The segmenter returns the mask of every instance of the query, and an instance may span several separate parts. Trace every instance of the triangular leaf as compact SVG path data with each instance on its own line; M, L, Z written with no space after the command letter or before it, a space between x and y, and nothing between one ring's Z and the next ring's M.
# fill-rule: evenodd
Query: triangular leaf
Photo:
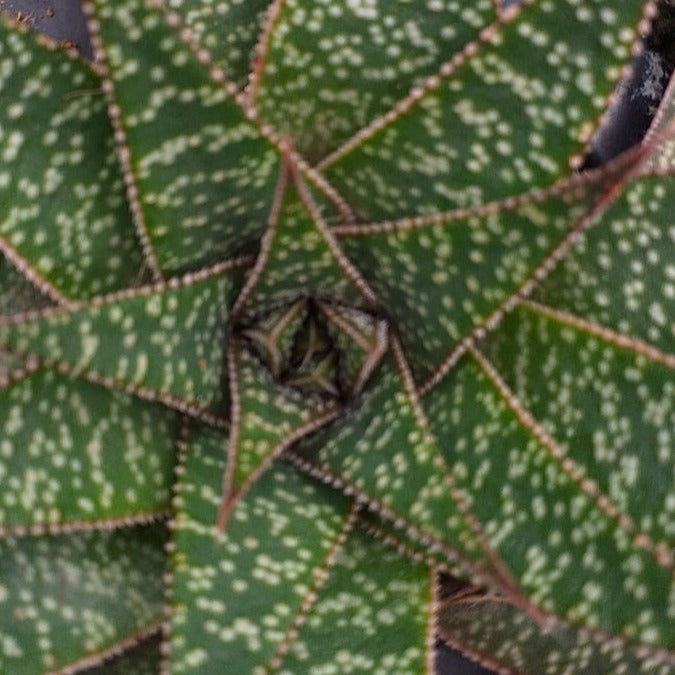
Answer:
M0 667L5 672L20 675L38 674L62 668L76 662L85 660L159 623L162 611L165 528L157 525L102 532L80 532L67 535L19 538L3 538L0 542L0 642Z
M3 431L0 447L0 478L3 488L0 504L0 533L50 528L58 531L68 527L81 527L88 523L104 526L113 522L152 517L168 508L175 455L173 438L176 426L175 413L156 404L145 402L81 380L77 381L50 371L38 371L0 390L0 427Z
M223 88L211 80L208 71L181 40L177 31L169 27L161 11L147 8L142 0L126 0L112 4L101 2L92 3L99 23L105 59L114 82L115 100L120 124L131 152L130 178L137 184L143 223L161 270L169 274L190 270L223 258L252 250L260 234L268 206L267 198L275 177L278 155Z
M88 65L63 51L49 50L37 44L34 36L11 30L0 16L0 58L5 65L0 78L0 97L5 102L0 111L0 236L32 265L34 272L54 295L73 299L86 298L134 284L141 270L141 252L125 202L122 178L118 165L100 80Z
M249 672L270 662L305 598L314 585L336 539L349 519L350 502L339 494L294 472L287 466L277 465L263 476L237 505L222 538L215 538L215 526L221 495L221 476L224 468L225 446L222 437L198 430L185 449L184 470L178 488L180 503L174 526L171 647L172 668L179 672L222 673L224 669L242 673Z
M22 354L34 354L52 365L63 364L74 373L90 373L96 379L111 378L113 382L131 389L150 390L146 397L174 397L183 403L205 409L221 399L221 377L224 354L224 328L228 312L227 300L234 286L234 272L225 265L225 269L195 280L191 277L165 287L150 287L132 294L127 298L114 296L73 311L56 311L19 323L0 326L0 343Z

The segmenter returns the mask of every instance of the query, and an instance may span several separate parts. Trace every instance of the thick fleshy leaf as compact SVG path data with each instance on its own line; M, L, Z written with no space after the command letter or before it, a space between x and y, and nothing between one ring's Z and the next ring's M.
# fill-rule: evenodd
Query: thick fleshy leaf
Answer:
M122 176L118 166L100 81L87 64L60 50L49 50L37 43L34 36L10 29L0 16L0 97L4 103L0 111L0 235L25 259L30 261L36 273L68 298L86 298L134 284L141 270L141 254L124 198Z
M144 640L138 645L125 650L119 655L109 658L101 665L81 671L82 675L157 675L161 667L160 639L156 636Z
M171 10L179 13L199 44L210 51L215 64L222 69L228 78L241 88L248 83L255 57L255 50L271 0L226 0L215 3L205 0L182 0L178 2L169 2Z
M148 389L159 397L166 395L206 408L221 399L221 375L223 371L225 324L228 313L227 302L233 288L233 270L227 270L194 282L187 279L182 283L131 295L128 299L114 297L73 312L59 312L12 325L0 326L0 343L20 353L37 355L49 364L64 364L77 373L93 373L97 377L108 377L123 386Z
M522 13L495 30L488 30L478 48L465 50L439 77L411 97L408 103L354 138L354 142L327 160L327 175L364 220L422 214L456 207L473 206L551 184L568 173L569 158L583 150L581 138L592 126L614 84L606 75L617 72L628 56L642 10L642 1L626 0L619 9L607 7L603 0L587 0L581 8L575 0L559 2L539 2L523 5Z
M230 438L234 445L230 446L228 462L228 500L239 497L241 489L248 489L248 485L274 458L279 456L285 447L288 438L303 427L309 425L327 411L328 404L320 399L312 399L288 387L281 387L258 361L242 344L236 351L234 357L236 372L232 380L236 389L231 396L237 399L240 411L239 416L231 421L233 428Z
M162 611L165 527L155 525L102 532L78 532L67 535L0 539L0 668L5 672L20 675L39 674L66 666L106 650L159 622Z
M444 476L447 471L437 447L425 434L415 417L412 406L393 360L389 357L383 363L357 405L330 427L299 443L297 452L329 480L334 476L369 500L392 519L398 518L447 545L467 558L481 560L482 554L460 510L450 494Z
M619 516L614 518L603 494L596 492L577 474L573 456L570 460L534 426L483 368L467 358L428 395L425 403L431 425L458 485L463 488L491 544L517 581L522 590L539 608L590 628L621 635L632 641L657 647L673 647L668 594L674 590L672 570L660 565L653 551L647 551ZM511 359L520 356L512 351Z
M350 502L337 492L299 475L283 464L274 465L237 505L222 538L216 538L215 525L221 498L221 478L224 468L226 443L223 437L204 430L196 433L186 449L184 470L178 486L180 504L174 527L171 658L173 672L222 673L224 669L239 673L253 672L254 668L270 662L308 594L314 586L334 544L349 517Z
M175 449L176 413L153 403L145 402L82 380L74 380L50 371L38 371L0 390L0 427L4 431L0 440L0 481L3 487L0 497L0 531L35 526L58 527L116 519L132 519L155 514L169 507Z
M490 341L486 351L510 388L521 402L583 470L585 475L596 482L599 489L633 520L640 531L656 540L669 541L675 537L675 504L673 498L674 473L673 462L675 419L675 360L670 369L623 346L604 341L599 337L537 312L535 308L519 308L504 320L500 332Z
M623 194L607 211L596 226L584 233L535 295L541 302L618 332L627 337L646 342L671 354L675 354L675 234L673 229L675 208L675 176L656 177L641 179L630 185Z
M170 275L253 249L262 231L277 170L278 154L251 123L222 87L211 80L208 71L168 25L159 10L147 8L143 0L127 0L115 3L95 2L95 15L99 22L105 55L115 85L115 94L131 155L131 169L137 185L143 219L160 268Z
M345 267L346 262L343 257L336 258L332 235L326 230L317 206L308 190L299 177L287 175L288 170L284 167L280 176L267 230L261 247L261 251L247 288L242 292L247 304L243 308L244 312L256 314L300 297L311 296L354 304L363 299ZM243 298L237 302L243 304Z
M337 668L338 672L415 674L425 672L429 661L427 632L433 597L430 572L426 566L412 561L356 529L348 537L315 604L307 616L296 638L290 643L287 656L280 663L278 673L285 675L304 672L328 672Z
M448 214L370 226L346 228L339 241L344 250L374 289L398 329L418 379L427 377L459 341L487 319L532 276L535 270L576 224L587 215L608 187L625 169L623 162L586 179L574 179L549 194L545 193L481 212Z
M282 5L265 53L261 78L256 99L263 116L280 131L290 135L298 149L310 159L319 159L379 115L384 113L428 77L435 74L443 62L478 36L479 29L496 19L493 0L482 0L466 5L447 1L428 3L422 12L417 4L404 0L365 2L336 1L329 3L318 3L305 0L287 0Z
M526 613L510 604L486 598L468 598L449 603L439 614L439 632L444 641L486 665L497 666L505 672L523 675L538 675L542 673L572 673L580 675L621 675L627 673L645 675L672 675L673 667L660 658L639 657L636 651L628 646L601 638L594 639L571 628L560 626L545 631Z

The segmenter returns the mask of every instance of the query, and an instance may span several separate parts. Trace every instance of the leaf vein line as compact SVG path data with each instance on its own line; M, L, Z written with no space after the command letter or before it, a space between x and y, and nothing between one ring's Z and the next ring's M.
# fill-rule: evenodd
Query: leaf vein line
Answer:
M108 531L141 525L145 525L166 519L170 516L170 509L163 509L155 511L150 511L129 515L93 520L76 520L57 523L48 522L44 523L35 523L28 525L0 526L0 538L11 537L19 538L45 536L55 536L80 532L97 531Z

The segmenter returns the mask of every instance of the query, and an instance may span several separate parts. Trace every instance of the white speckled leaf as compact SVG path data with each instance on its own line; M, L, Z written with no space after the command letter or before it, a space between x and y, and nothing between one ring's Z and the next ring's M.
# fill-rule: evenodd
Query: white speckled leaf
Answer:
M628 348L606 342L599 337L537 312L536 306L519 308L506 318L499 333L490 340L486 352L516 396L606 495L631 517L640 531L659 541L671 541L675 535L675 504L673 498L673 451L675 447L675 363L669 368Z
M235 493L272 454L279 454L279 449L290 434L317 417L328 406L320 399L311 399L287 387L281 387L273 379L270 372L242 345L236 352L238 393L241 409L236 432L237 449L230 449L230 461L236 463L232 475L232 488Z
M242 87L248 83L249 75L255 55L255 48L271 0L220 0L215 3L209 0L172 0L170 6L172 10L180 14L184 22L194 34L200 45L209 50L215 62L231 81Z
M247 313L256 313L302 296L326 297L351 304L362 300L357 289L341 267L303 201L299 197L295 182L291 182L285 187L278 213L272 213L261 254L264 258L264 265L260 265L260 271L256 270L255 284L251 289L245 309ZM305 197L311 199L307 190L302 186Z
M567 181L549 195L544 193L480 213L449 213L447 218L440 216L346 229L338 241L345 252L372 286L398 329L416 375L421 380L427 377L465 336L482 324L533 275L534 271L572 228L587 215L625 167L621 165L603 170L592 176Z
M439 613L439 633L446 642L488 666L497 664L509 674L528 675L539 675L546 672L569 673L576 675L620 675L628 673L635 675L672 675L674 668L663 661L639 656L635 650L602 638L594 640L571 629L559 627L546 632L526 613L508 603L485 598L481 600L468 598L450 604Z
M95 16L99 20L106 58L115 86L116 102L121 110L120 122L125 130L145 225L161 270L169 274L193 269L222 258L253 250L262 231L277 170L278 154L269 143L261 138L258 131L222 87L212 81L207 70L181 41L177 32L168 26L161 11L147 8L143 0L126 0L120 3L95 2Z
M178 486L179 505L173 533L175 548L173 555L171 662L173 673L221 673L226 669L239 673L247 673L270 662L312 587L348 517L349 501L337 492L301 476L284 464L275 464L237 505L222 538L216 539L215 525L221 498L221 480L227 444L221 436L202 430L195 432L185 451L184 472Z
M20 353L37 355L52 365L64 364L75 372L111 378L119 386L149 390L159 396L173 397L205 409L221 398L221 374L224 368L223 359L224 332L228 311L227 301L233 286L231 270L196 282L169 286L156 290L150 287L147 293L134 294L128 299L114 297L73 312L61 312L11 325L0 325L0 343Z
M525 593L538 607L572 622L655 647L673 647L670 615L673 587L672 560L669 568L660 565L654 552L645 550L636 538L637 534L622 526L623 522L609 515L600 490L596 495L552 444L527 420L521 418L486 371L468 356L424 400L430 424L456 480L469 497L475 515L482 524L489 541ZM524 356L511 349L510 358L520 361ZM546 356L534 353L540 369ZM573 464L580 451L570 453Z
M468 4L444 0L426 3L422 12L418 3L405 0L377 0L373 2L286 0L275 23L264 60L257 96L261 112L277 129L292 136L297 147L311 159L319 159L376 117L386 112L410 91L436 72L443 62L477 36L480 29L497 18L493 0L482 0Z
M673 272L675 261L675 176L654 176L640 179L630 185L593 228L583 234L534 296L541 302L618 332L629 338L646 342L675 356L675 279Z
M29 260L38 274L68 298L86 298L133 284L141 269L141 254L125 201L122 177L117 161L100 80L88 65L61 51L49 50L38 44L34 36L10 29L0 16L0 100L4 101L0 109L0 236L22 257Z
M61 527L70 524L78 526L99 521L151 516L168 508L176 446L172 439L176 429L175 412L153 403L145 402L82 380L74 380L51 371L37 371L0 390L0 427L3 431L0 441L0 533L35 526Z
M107 532L79 532L66 535L20 538L2 538L0 544L0 670L11 675L37 675L60 668L108 649L161 621L165 527L154 525Z
M389 357L382 364L366 391L354 407L328 429L300 442L297 453L329 481L333 477L370 501L390 519L397 519L427 535L470 560L483 561L483 554L468 527L460 510L450 494L444 475L449 472L435 443L427 437L415 418L411 404L393 360Z
M450 67L399 111L364 133L326 162L327 175L364 219L368 220L419 214L484 203L548 185L567 174L569 158L583 150L583 129L592 126L614 84L609 77L627 60L644 4L637 0L625 0L610 7L602 0L542 1L524 5L519 16L485 36L487 40L460 54Z
M412 561L356 528L348 537L314 606L306 617L297 637L290 643L288 655L283 659L278 669L280 675L308 672L330 672L334 669L347 673L394 673L412 675L427 672L426 634L431 608L431 593L430 572L426 565Z

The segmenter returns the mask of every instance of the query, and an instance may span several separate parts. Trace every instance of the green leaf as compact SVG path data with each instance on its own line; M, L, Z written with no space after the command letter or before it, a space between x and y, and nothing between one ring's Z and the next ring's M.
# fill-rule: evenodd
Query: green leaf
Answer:
M110 391L100 386L47 371L37 371L0 390L0 427L4 430L0 446L0 478L3 488L0 498L0 533L22 530L37 531L46 527L60 530L65 526L103 526L112 522L152 517L168 508L175 455L172 438L176 429L175 413L156 404L136 400L120 392Z
M604 214L598 224L583 234L534 296L543 303L618 332L629 339L643 341L672 355L675 351L675 282L672 271L675 264L675 235L672 229L672 215L675 208L675 177L644 177L631 184Z
M349 501L338 493L300 476L285 465L274 465L237 505L222 538L215 538L215 527L221 496L221 477L223 473L226 445L221 437L206 430L196 432L185 450L184 469L178 488L179 504L174 526L174 539L172 599L171 658L173 672L223 673L223 669L244 673L269 663L315 582L335 541L349 516Z
M490 543L530 601L545 611L570 621L648 645L672 645L668 594L673 588L672 563L660 565L654 551L645 550L633 531L611 512L611 507L579 476L575 453L570 459L523 411L514 396L500 388L496 375L480 360L465 360L428 395L425 401L430 423L459 487L463 489ZM545 357L534 351L540 368Z
M182 281L159 287L148 287L125 296L105 297L89 306L71 311L59 310L18 323L3 326L0 322L0 343L20 353L37 355L51 365L64 364L71 372L88 374L100 381L110 377L112 386L124 386L137 391L148 390L146 397L165 398L180 408L192 405L205 409L223 398L220 391L223 360L224 329L228 313L227 301L234 287L233 271L226 265L199 277L186 277Z
M623 673L658 675L670 675L673 671L671 666L639 655L636 650L624 645L604 639L594 639L587 635L581 635L575 630L560 626L545 631L528 614L506 602L483 597L463 597L456 600L441 598L442 609L439 616L439 632L445 642L487 666L498 667L508 673L519 673L525 675L536 675L543 672L570 673L581 675L619 675Z
M570 158L583 150L582 136L594 122L614 84L607 74L616 74L628 57L643 4L636 0L624 0L619 7L608 8L602 0L586 0L582 6L574 0L543 2L523 5L521 16L513 13L504 25L484 33L482 43L457 54L448 69L391 113L355 135L346 145L319 166L364 220L423 214L457 207L474 206L548 185L567 174Z
M675 505L673 501L673 438L670 430L675 429L675 389L672 370L624 346L605 341L578 327L567 325L548 313L541 313L533 306L519 308L504 320L500 332L489 343L486 352L518 399L584 472L613 503L632 520L638 531L658 541L670 541L675 535Z
M239 413L232 417L227 472L225 479L223 502L218 520L222 527L236 504L260 476L289 444L289 439L299 438L336 415L335 405L330 411L328 403L320 399L312 400L288 387L281 388L271 375L243 345L235 346L231 357L235 372L230 374L230 386L235 386L231 396L237 403Z
M25 675L61 668L86 657L91 657L158 623L161 618L165 528L154 525L107 532L77 532L67 535L21 538L4 537L0 542L0 642L0 667L4 672Z
M326 227L317 205L299 175L288 176L289 168L285 165L281 170L274 199L268 220L268 228L261 243L261 250L254 269L237 303L237 310L255 314L303 296L326 297L349 304L362 300L358 286L359 280L350 278L352 272L342 254L335 255L336 248L333 238Z
M137 184L142 222L161 271L171 275L252 250L259 236L269 207L267 199L277 172L278 154L271 144L261 138L258 131L224 89L210 79L209 74L157 10L148 9L141 0L129 0L123 3L94 2L95 15L100 24L103 54L114 82L115 102L119 107L119 124L124 129L131 154L130 178Z
M30 260L36 277L52 296L80 299L134 285L141 267L141 249L135 238L124 197L122 177L118 164L100 80L89 65L61 51L49 50L37 45L34 36L12 30L0 17L0 58L4 65L0 75L0 95L5 103L0 112L0 236L21 258Z
M279 667L279 673L286 675L304 672L398 673L411 674L426 672L430 661L430 649L427 636L432 599L432 587L430 573L426 566L412 561L356 529L350 534L331 571L330 576Z
M401 521L419 532L418 536L426 536L446 544L456 558L482 561L483 555L459 507L451 495L444 475L448 470L436 445L425 433L415 416L413 406L392 358L388 357L374 376L368 390L346 414L330 427L299 443L295 457L307 463L307 469L314 467L317 475L359 496L389 519Z
M534 194L490 207L370 225L337 228L340 244L377 294L398 329L415 373L419 379L426 378L465 336L488 321L514 293L533 277L535 271L572 228L586 217L607 189L626 168L622 163L588 176L566 181L549 192Z
M464 6L451 2L427 3L423 12L416 4L405 0L362 2L309 3L302 0L288 0L282 3L263 54L260 78L255 91L262 115L280 131L291 136L297 149L310 159L316 160L334 149L362 127L391 108L415 86L421 85L427 77L434 75L447 58L477 36L480 28L496 18L493 0L483 0Z
M251 65L255 56L255 47L266 18L270 0L226 0L213 3L202 0L184 0L179 3L171 3L171 9L181 15L184 24L190 28L197 43L210 51L215 64L223 70L228 79L242 87L248 83Z

